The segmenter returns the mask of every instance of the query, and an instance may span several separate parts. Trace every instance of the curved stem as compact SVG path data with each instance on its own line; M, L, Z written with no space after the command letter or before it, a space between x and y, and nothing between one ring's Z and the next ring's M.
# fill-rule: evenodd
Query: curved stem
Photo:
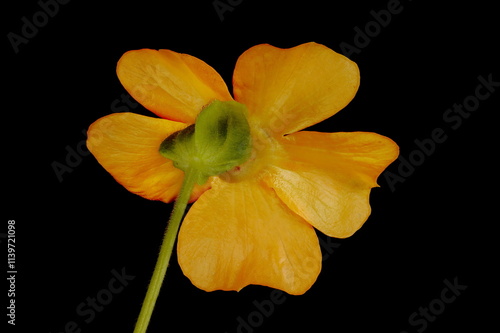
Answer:
M139 316L133 333L145 333L147 329L153 310L161 288L167 269L179 228L193 188L195 184L195 180L197 175L195 171L187 170L185 174L181 190L174 205L163 240L158 258Z

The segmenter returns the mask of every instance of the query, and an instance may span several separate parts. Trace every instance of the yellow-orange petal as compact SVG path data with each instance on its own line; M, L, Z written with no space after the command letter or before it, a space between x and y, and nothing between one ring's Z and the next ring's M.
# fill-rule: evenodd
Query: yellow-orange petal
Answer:
M302 217L316 228L327 235L338 238L349 237L362 226L370 214L369 196L371 188L377 186L376 179L385 168L397 158L399 151L398 146L389 138L373 133L362 132L342 133L324 133L303 131L285 137L280 140L289 157L280 160L275 166L271 167L271 172L267 180L269 184L288 207Z
M228 183L216 178L211 189L202 194L189 211L181 227L178 240L178 259L183 272L195 286L206 291L221 290L239 290L250 284L262 285L280 289L291 294L302 294L309 289L316 279L321 269L321 253L314 229L301 218L288 209L272 190L254 180L232 183Z
M224 81L213 68L201 60L189 55L167 50L140 49L126 52L120 59L117 66L117 74L122 84L131 95L146 108L163 118L189 123L194 123L196 117L203 107L215 99L223 101L233 100Z
M241 55L237 62L233 78L234 96L237 101L246 105L250 113L250 121L255 122L272 136L278 136L295 132L328 118L346 106L353 98L358 88L360 77L357 65L344 56L320 44L312 43L307 43L288 49L282 49L265 44L252 47Z
M121 184L130 191L148 199L169 202L176 198L181 188L183 177L183 172L173 166L172 161L163 157L159 153L159 148L162 141L171 134L186 127L186 124L163 119L148 117L131 113L117 113L100 118L91 125L88 131L87 147L103 167ZM197 186L190 200L196 199L208 186L203 187Z

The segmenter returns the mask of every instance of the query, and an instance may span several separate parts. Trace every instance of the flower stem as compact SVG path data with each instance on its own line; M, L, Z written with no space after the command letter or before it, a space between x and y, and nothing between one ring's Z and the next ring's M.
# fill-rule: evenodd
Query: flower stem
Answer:
M145 333L147 329L157 299L165 276L177 234L192 191L194 187L197 174L195 170L186 170L182 186L179 194L175 202L166 230L163 240L158 258L139 316L133 333Z

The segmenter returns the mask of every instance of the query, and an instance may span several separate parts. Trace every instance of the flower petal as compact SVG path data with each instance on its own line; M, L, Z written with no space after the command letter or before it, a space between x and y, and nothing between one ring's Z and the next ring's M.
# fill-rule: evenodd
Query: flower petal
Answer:
M122 84L131 95L146 108L163 118L179 121L192 124L202 108L214 99L222 101L233 100L224 81L216 71L204 62L192 56L167 50L140 49L126 52L119 61L117 67L117 74Z
M247 106L250 112L250 119L256 122L272 136L278 136L298 131L330 117L347 105L353 98L358 88L360 77L357 65L345 57L322 45L314 43L307 43L288 49L280 49L267 44L254 46L241 55L237 62L233 78L234 94L236 100Z
M374 133L359 132L347 133L323 133L302 131L285 137L281 139L284 149L288 154L288 158L282 159L272 168L271 175L267 180L269 184L290 209L301 216L319 230L329 236L339 238L349 237L362 226L370 214L369 195L371 188L377 186L376 179L385 168L397 158L399 150L398 146L390 139Z
M271 189L254 180L234 183L228 183L216 178L211 189L204 193L192 206L181 227L178 240L178 261L184 273L194 285L206 291L221 290L239 290L250 284L263 285L283 290L291 294L301 294L308 290L315 281L321 269L321 254L315 230L301 218L289 210Z
M173 166L171 161L159 155L159 148L162 141L171 134L186 127L186 124L157 118L148 117L131 113L115 113L99 119L91 125L88 131L87 147L99 162L116 180L130 191L148 199L169 202L175 198L180 190L183 178L183 172ZM208 187L196 187L191 199L195 199Z

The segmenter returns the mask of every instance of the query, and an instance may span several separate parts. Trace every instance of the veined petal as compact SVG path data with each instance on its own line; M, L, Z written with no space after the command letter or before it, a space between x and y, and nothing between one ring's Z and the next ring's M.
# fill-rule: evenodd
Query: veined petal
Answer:
M126 52L119 61L117 67L117 74L122 84L129 93L146 108L163 118L184 122L190 124L194 123L196 117L203 107L215 99L222 101L233 100L224 81L213 68L201 60L192 56L167 50L140 49Z
M357 65L344 56L322 45L314 43L307 43L288 49L280 49L267 44L254 46L241 55L237 62L233 78L234 94L236 101L246 105L250 112L250 121L256 122L272 136L279 136L303 129L330 117L347 105L353 98L358 88L360 77Z
M272 190L253 180L233 183L229 183L216 178L211 189L206 192L194 203L183 222L178 239L178 261L184 273L194 285L206 291L221 290L239 290L250 284L263 285L283 290L291 294L301 294L308 290L315 281L321 269L321 254L315 230L301 218L288 209Z
M105 169L121 184L130 191L148 199L169 202L176 198L181 187L183 178L183 172L173 166L172 161L163 157L159 153L159 148L162 141L171 134L186 127L186 124L163 119L148 117L131 113L115 113L99 119L91 125L88 131L87 147ZM196 199L208 186L202 187L196 187L190 200Z
M280 140L289 157L280 160L271 170L267 181L289 208L302 217L316 228L327 235L338 238L349 237L362 226L370 214L369 195L371 188L377 186L376 179L385 168L397 158L399 151L398 146L389 138L373 133L360 132L346 133L324 133L303 131L285 137Z

